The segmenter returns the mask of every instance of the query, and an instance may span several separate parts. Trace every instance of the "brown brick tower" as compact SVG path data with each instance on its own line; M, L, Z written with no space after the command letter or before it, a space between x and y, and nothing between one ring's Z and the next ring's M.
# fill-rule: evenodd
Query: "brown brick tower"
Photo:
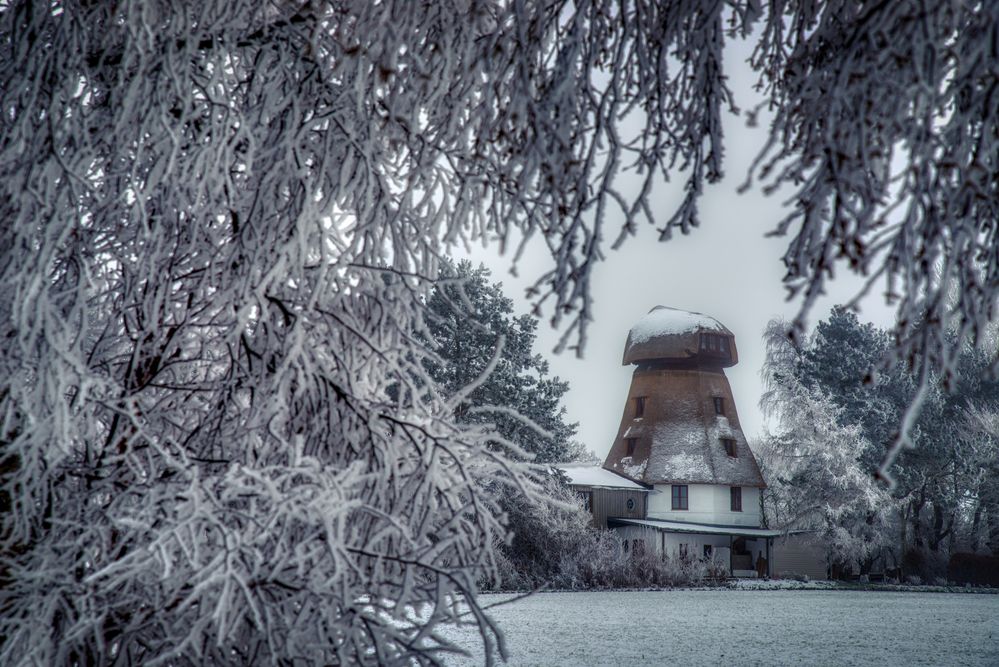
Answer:
M658 306L646 315L629 331L622 364L636 366L617 437L604 463L604 467L646 484L716 484L761 488L765 486L757 464L742 432L732 392L723 369L737 364L738 358L734 335L716 319L701 314Z

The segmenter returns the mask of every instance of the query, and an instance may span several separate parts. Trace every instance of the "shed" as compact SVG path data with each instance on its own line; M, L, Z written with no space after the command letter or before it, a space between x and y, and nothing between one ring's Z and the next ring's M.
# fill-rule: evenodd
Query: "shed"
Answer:
M584 500L585 505L593 516L593 524L597 527L606 529L608 517L626 517L638 519L646 517L647 508L647 496L651 488L598 465L582 464L558 464L557 468L568 476L570 485Z

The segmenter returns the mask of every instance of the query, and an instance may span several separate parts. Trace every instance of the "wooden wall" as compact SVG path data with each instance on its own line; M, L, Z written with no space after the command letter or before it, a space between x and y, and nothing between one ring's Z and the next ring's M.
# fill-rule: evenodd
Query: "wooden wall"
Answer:
M788 578L805 575L814 580L818 579L823 580L828 578L826 553L822 545L809 535L788 535L790 536L776 538L773 543L771 551L771 575L778 578Z
M617 517L637 519L644 519L646 515L647 492L638 490L576 487L581 492L592 492L592 504L593 522L596 527L606 529L608 517ZM628 499L633 500L633 509L628 509Z

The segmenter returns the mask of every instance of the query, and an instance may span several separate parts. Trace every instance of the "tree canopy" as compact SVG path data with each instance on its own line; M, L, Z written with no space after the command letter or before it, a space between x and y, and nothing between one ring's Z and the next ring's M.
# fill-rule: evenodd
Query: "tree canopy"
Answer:
M786 324L775 320L768 329L768 355L764 373L768 390L762 404L776 419L777 431L762 444L771 484L772 509L784 526L819 523L845 560L867 561L883 547L892 550L898 563L906 553L926 553L944 563L951 552L999 547L999 507L992 478L999 455L999 442L990 423L999 406L999 382L984 378L980 372L987 362L981 352L966 344L959 358L960 379L949 393L937 387L926 397L924 407L913 427L916 448L904 451L893 465L898 482L890 494L876 485L870 473L896 438L899 421L919 387L901 361L887 368L880 364L881 354L890 343L888 332L860 322L852 312L840 307L817 326L814 334L802 348L794 348L784 335ZM869 375L876 371L879 375L876 386Z

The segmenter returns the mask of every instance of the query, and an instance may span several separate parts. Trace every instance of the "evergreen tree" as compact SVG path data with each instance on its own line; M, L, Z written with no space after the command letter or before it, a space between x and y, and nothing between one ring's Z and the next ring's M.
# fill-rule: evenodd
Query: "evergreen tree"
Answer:
M935 382L926 394L922 410L909 435L914 446L903 451L895 462L894 473L897 483L891 493L898 512L900 533L895 541L896 555L908 554L907 560L924 574L940 575L948 554L961 549L975 550L982 542L982 535L996 511L987 472L994 464L997 452L983 416L999 406L999 383L984 373L990 358L982 351L966 345L961 351L957 374L948 391ZM899 421L919 388L911 368L901 361L887 367L879 362L890 345L889 333L859 321L854 313L837 306L828 319L818 324L815 335L800 349L794 349L783 335L784 324L773 322L768 332L768 360L764 371L769 387L764 406L779 418L780 432L767 446L773 451L786 451L812 439L833 446L831 434L838 429L855 430L853 457L860 469L872 474L897 436ZM808 396L818 396L828 403L837 428L824 431L801 424L800 415ZM810 483L800 475L796 483L808 487Z
M528 314L514 315L512 300L504 295L501 284L489 282L490 273L483 265L475 269L469 261L445 262L435 289L427 302L427 332L440 359L425 361L430 374L444 391L460 395L467 387L473 387L455 407L457 419L465 423L494 424L499 435L536 462L543 463L576 460L586 451L580 443L572 441L578 425L566 422L562 399L569 385L556 376L550 376L548 362L533 350L538 322Z

